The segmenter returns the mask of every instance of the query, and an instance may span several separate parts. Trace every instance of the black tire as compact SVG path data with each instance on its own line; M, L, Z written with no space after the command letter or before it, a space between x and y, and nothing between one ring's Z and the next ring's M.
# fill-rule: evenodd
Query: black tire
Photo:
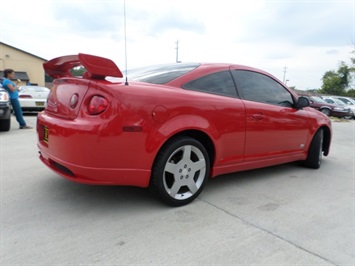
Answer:
M303 165L310 168L316 169L320 168L321 164L322 156L323 136L323 129L319 129L314 136L310 145L310 147L308 151L308 155L305 161L303 161Z
M201 192L208 179L210 170L210 162L208 154L204 146L198 141L192 138L184 136L181 136L168 141L163 147L158 154L152 171L151 188L166 204L173 206L180 206L185 205L193 201Z
M324 108L320 110L322 113L328 116L332 115L331 114L331 110L326 108Z
M9 131L11 127L11 118L3 120L0 120L0 131Z

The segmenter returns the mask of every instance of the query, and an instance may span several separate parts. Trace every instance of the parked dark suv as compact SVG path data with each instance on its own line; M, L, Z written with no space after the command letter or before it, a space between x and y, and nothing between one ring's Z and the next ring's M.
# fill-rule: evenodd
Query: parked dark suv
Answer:
M11 121L10 99L8 94L7 91L0 86L0 131L10 131Z
M310 103L310 107L311 107L322 112L323 113L328 116L332 116L342 118L348 117L352 116L352 112L350 108L349 108L328 103L323 99L321 97L317 96L301 95L308 98Z

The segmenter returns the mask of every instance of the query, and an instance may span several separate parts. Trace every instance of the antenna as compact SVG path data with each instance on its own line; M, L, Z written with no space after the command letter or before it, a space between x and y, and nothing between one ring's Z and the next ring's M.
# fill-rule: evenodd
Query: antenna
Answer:
M129 86L128 82L127 71L127 47L126 30L126 7L125 0L124 1L124 35L125 51L125 77L126 75L125 80L125 85Z

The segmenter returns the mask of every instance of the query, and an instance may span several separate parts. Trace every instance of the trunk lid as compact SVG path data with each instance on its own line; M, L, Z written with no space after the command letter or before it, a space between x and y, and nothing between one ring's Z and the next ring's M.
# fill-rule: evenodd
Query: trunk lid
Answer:
M70 78L55 80L53 86L49 95L47 99L47 106L45 110L53 115L64 118L69 119L74 119L78 116L80 109L82 103L89 88L90 80Z
M90 87L90 84L95 86L96 81L103 84L106 83L105 78L108 77L115 77L122 78L123 74L117 66L112 60L106 58L80 53L77 55L69 55L55 58L43 64L44 69L47 74L55 79L51 92L48 97L46 111L57 116L68 119L74 119L78 116L81 106ZM81 78L73 77L70 71L73 67L83 66L86 71Z

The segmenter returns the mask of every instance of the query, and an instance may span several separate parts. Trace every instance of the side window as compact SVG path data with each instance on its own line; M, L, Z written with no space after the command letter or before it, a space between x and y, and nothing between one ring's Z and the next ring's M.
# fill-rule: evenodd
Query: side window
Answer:
M265 75L258 73L250 71L236 70L232 72L241 98L247 100L266 103L288 107L292 107L294 103L293 98L290 92L286 90L283 86L271 78Z
M237 96L236 88L232 77L230 71L224 71L205 76L201 78L186 83L182 86L184 89L200 91L209 93L218 94L226 96Z

